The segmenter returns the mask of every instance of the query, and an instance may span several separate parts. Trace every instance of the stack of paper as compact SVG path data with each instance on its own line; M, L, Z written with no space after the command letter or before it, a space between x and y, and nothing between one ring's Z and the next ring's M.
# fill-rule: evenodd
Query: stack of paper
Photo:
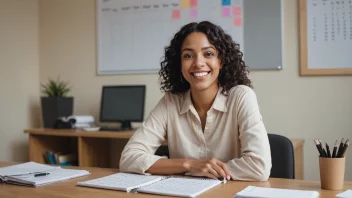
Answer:
M352 196L352 190L346 190L345 192L337 194L336 197L337 198L351 198Z
M57 167L46 165L40 164L33 162L29 162L20 164L3 168L0 168L0 180L7 183L21 185L30 186L34 187L51 183L70 179L90 174L88 171L84 170L62 169L61 167Z
M282 197L289 198L315 198L319 197L319 193L316 191L296 190L287 189L269 188L250 186L239 192L235 195L235 198L284 198Z

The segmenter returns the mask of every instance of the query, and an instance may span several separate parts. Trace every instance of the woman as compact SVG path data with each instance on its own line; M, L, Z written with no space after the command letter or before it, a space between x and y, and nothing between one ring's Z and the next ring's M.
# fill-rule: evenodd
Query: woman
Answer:
M120 160L120 170L124 172L131 172L143 174L181 174L186 173L193 176L205 176L211 178L221 178L237 180L265 181L269 178L271 166L271 156L269 142L259 109L255 93L251 88L251 82L247 76L248 72L238 45L220 27L206 21L200 23L191 23L182 27L180 31L176 33L169 46L165 48L165 56L161 64L161 69L159 73L161 81L161 89L166 93L153 110L143 124L134 134L125 147ZM170 158L169 160L153 154L157 149L167 138Z

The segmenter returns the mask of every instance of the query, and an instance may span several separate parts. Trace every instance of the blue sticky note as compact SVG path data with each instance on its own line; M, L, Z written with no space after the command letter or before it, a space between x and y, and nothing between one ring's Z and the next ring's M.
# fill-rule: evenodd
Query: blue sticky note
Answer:
M231 4L231 0L222 0L222 6L230 6Z

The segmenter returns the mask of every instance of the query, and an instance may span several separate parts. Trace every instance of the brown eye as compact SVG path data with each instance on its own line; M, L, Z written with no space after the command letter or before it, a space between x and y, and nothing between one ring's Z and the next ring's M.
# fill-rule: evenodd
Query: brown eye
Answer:
M188 54L184 54L183 57L183 58L188 59L192 58L192 56Z
M209 57L214 56L214 53L210 52L206 52L205 55L205 56Z

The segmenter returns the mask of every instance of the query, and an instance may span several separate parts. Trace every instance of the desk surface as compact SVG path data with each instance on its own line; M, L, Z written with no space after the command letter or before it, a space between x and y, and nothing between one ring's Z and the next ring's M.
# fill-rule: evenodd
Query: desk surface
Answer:
M77 187L76 184L79 181L84 181L109 175L119 171L115 169L89 168L81 168L91 172L91 175L51 184L35 188L19 186L7 184L0 184L0 198L7 198L21 197L32 198L42 197L59 198L84 198L88 197L90 198L101 197L108 198L131 197L167 197L165 196L160 196L141 193L128 193L119 191L98 189L83 187ZM352 182L345 182L344 189L340 191L332 191L322 190L320 187L320 182L316 181L293 180L287 179L278 179L272 178L265 182L252 182L230 181L226 184L222 184L213 188L199 196L204 198L223 197L232 198L237 193L249 185L267 187L292 189L311 190L318 191L321 198L330 198L343 191L348 189L352 189ZM0 167L6 166L14 164L9 162L0 162Z

